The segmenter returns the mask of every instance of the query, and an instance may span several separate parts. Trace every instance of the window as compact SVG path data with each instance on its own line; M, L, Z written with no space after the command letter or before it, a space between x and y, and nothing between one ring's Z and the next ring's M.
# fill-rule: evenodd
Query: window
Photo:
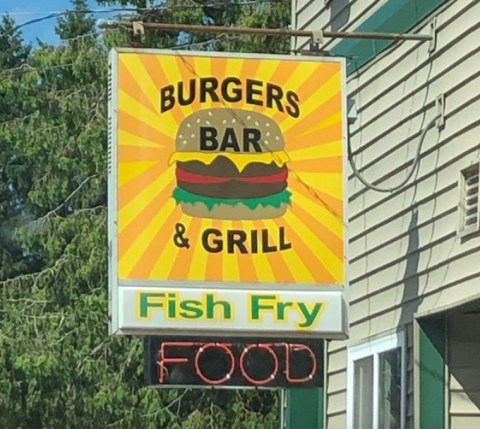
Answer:
M470 234L479 230L480 226L479 215L479 201L478 197L479 193L479 164L477 163L461 171L460 180L459 219L459 234L462 236Z
M404 410L405 396L405 368L404 337L403 333L398 333L349 349L348 356L348 403L347 407L348 423L348 429L404 429L405 414Z

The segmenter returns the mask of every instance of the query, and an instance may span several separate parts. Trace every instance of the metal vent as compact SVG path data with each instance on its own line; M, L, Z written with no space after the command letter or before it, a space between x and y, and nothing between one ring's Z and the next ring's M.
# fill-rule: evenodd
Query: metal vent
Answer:
M462 235L471 233L479 230L480 223L479 202L479 164L475 164L461 171L461 192L459 209L460 207L460 227L459 231Z
M478 195L479 175L477 169L477 172L466 177L465 184L465 221L466 226L473 225L478 223Z

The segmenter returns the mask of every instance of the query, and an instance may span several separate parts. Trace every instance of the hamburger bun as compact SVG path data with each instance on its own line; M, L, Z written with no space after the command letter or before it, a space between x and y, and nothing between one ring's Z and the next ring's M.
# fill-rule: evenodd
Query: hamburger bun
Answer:
M286 164L289 158L284 151L285 143L280 127L273 120L262 113L238 109L216 108L195 112L183 120L178 129L176 137L176 151L171 158L171 162L176 162L176 171L177 187L174 191L173 196L186 214L195 217L219 219L269 219L282 216L286 211L290 202L290 194L287 189L288 170Z

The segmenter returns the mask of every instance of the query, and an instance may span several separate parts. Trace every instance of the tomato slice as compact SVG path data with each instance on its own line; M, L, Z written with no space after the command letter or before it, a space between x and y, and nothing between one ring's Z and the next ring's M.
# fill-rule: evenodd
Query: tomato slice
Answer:
M288 176L288 170L284 170L280 172L275 174L270 175L245 177L239 178L239 181L247 183L273 183L282 182L286 180Z
M176 172L176 176L177 180L185 182L206 184L210 184L225 183L233 180L227 177L210 176L202 175L185 171L177 167Z
M275 174L260 176L238 177L212 176L204 175L188 172L177 167L176 172L176 176L177 180L185 182L207 184L213 184L226 183L232 181L237 181L245 183L273 183L285 181L288 176L288 171L285 170Z

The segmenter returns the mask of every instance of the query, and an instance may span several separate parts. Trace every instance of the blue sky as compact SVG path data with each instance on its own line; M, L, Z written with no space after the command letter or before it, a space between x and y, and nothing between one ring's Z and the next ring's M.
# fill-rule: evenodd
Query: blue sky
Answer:
M51 13L73 8L69 0L0 0L0 14L9 13L15 20L18 25L30 20L43 17ZM34 43L37 38L48 43L58 43L58 38L54 31L56 21L55 17L38 23L31 24L22 28L24 39L26 41ZM91 9L108 9L108 6L100 6L93 0L89 0L88 4ZM98 14L96 19L106 18L109 16L105 14Z

